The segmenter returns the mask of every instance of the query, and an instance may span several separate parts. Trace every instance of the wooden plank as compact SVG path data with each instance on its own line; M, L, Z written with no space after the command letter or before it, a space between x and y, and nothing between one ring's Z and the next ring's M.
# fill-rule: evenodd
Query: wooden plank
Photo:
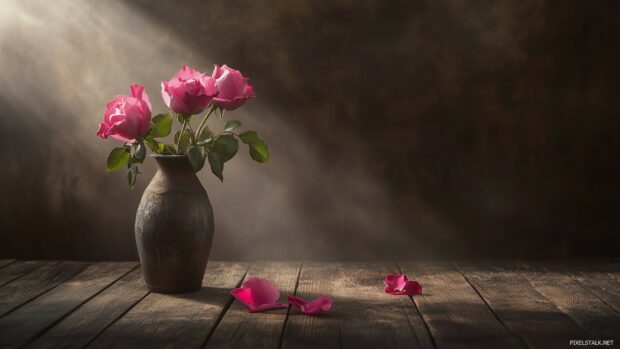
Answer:
M117 281L112 285L77 309L27 347L28 348L83 348L100 333L146 296L149 292L143 281L140 268L137 268Z
M209 262L203 281L203 287L200 291L192 293L171 295L151 293L99 336L91 343L90 348L198 348L202 346L209 333L217 324L221 316L232 302L232 297L229 292L240 284L248 268L247 264L227 262Z
M48 292L10 313L4 317L0 318L0 348L14 348L23 346L60 320L99 292L135 267L137 263L119 263L105 262L103 263L95 263L85 268L82 272Z
M4 267L5 266L14 262L16 260L12 259L0 259L0 268Z
M606 304L620 314L620 263L612 260L573 260L553 263L549 262L543 265L547 270L558 272L563 272L571 276L574 280L587 289L600 299Z
M88 263L80 262L69 262L53 261L42 266L0 288L0 317L53 288L72 277L86 267Z
M283 334L282 343L283 348L388 348L432 348L432 342L411 300L405 296L393 296L385 294L382 281L388 273L395 273L395 265L386 263L303 263L296 295L308 299L313 299L324 294L330 295L334 302L332 311L322 316L307 316L292 308Z
M588 338L585 332L568 316L557 308L555 304L546 298L534 288L524 274L518 270L515 262L463 262L456 265L473 285L507 327L522 337L532 348L566 348L571 339Z
M215 330L206 343L206 348L277 348L279 343L287 315L287 309L281 309L258 313L248 313L241 303L235 301L226 313ZM245 279L252 277L260 277L271 281L280 289L280 303L287 303L286 296L294 294L300 267L300 263L287 262L264 262L251 266Z
M18 261L8 265L5 267L0 269L0 287L22 276L43 265L47 262L45 261Z
M525 343L502 324L485 302L463 276L452 264L445 262L399 262L400 270L411 278L419 281L423 288L423 295L413 298L433 337L437 348L522 348L526 347Z
M561 310L569 316L585 330L589 339L614 339L620 332L620 315L612 309L599 298L565 273L546 269L541 263L527 263L521 262L520 266L526 270L524 273L535 289L552 302Z

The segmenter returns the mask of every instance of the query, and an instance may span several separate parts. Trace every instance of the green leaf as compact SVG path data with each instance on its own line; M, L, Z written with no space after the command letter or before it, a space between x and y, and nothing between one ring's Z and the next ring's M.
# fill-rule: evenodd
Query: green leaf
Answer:
M133 188L136 182L138 172L138 168L133 164L132 163L127 172L127 177L128 183L131 188Z
M193 115L188 115L188 116L180 114L177 114L177 121L182 125L186 120L189 124L193 118Z
M224 135L218 137L215 141L211 150L211 152L215 152L219 155L223 162L225 162L229 160L236 154L238 150L239 144L237 140L234 136L230 135Z
M169 135L171 131L173 122L173 116L169 113L164 114L159 114L152 118L151 135L154 137L165 137Z
M197 144L199 145L203 145L213 140L214 135L213 134L208 127L204 127L201 131L197 138Z
M184 154L186 150L190 144L194 143L194 136L193 131L189 130L185 130L181 136L181 134L179 130L175 135L175 142L178 146L179 152L179 154Z
M130 158L130 154L125 147L120 147L118 148L114 148L110 153L107 159L107 164L106 168L107 172L113 172L118 170L128 163Z
M131 157L131 162L141 163L143 162L146 156L146 148L144 144L142 143L138 143L133 149L133 153Z
M163 144L163 148L162 153L168 155L172 155L176 154L176 149L171 145L167 144Z
M268 161L270 157L267 145L263 140L259 139L249 144L250 157L256 161L260 163L264 163Z
M188 148L188 154L190 163L195 172L197 172L201 170L204 165L205 157L206 157L206 153L203 147L197 145L193 145Z
M212 173L215 174L223 183L223 171L224 163L218 153L213 152L209 152L208 155L208 159L211 169Z
M241 125L240 121L236 120L230 120L226 122L224 127L224 131L231 131L236 128L240 127Z
M151 150L152 151L158 154L160 154L164 151L164 147L165 147L164 143L159 142L151 138L147 138L146 141L148 146Z
M239 137L244 143L248 144L255 141L259 140L259 139L256 132L254 131L247 131L240 134Z

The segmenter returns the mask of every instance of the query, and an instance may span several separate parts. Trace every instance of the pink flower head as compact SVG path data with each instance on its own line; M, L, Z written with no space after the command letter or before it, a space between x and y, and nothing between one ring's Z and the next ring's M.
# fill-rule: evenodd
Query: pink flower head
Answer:
M100 123L97 135L102 138L107 138L110 136L115 139L126 142L145 135L148 131L151 125L151 105L150 100L143 86L139 85L130 85L130 96L117 96L107 104L102 123Z
M218 95L214 99L215 103L219 106L227 110L234 110L243 104L247 100L256 97L252 86L248 82L248 78L244 77L240 71L230 68L226 64L221 67L215 65L212 76L216 81L218 91Z
M162 92L162 96L165 103L172 111L188 116L200 113L207 108L217 93L217 89L214 79L191 68L184 65L170 80L161 82Z
M420 284L416 281L409 281L406 274L396 275L388 274L386 278L383 282L387 286L385 289L385 293L393 295L418 295L422 294L422 288Z
M247 308L249 312L259 312L274 309L287 308L288 304L281 304L277 303L280 296L278 288L268 281L260 278L252 277L247 280L243 283L241 288L232 289L231 294Z
M304 313L310 315L315 315L323 313L329 311L332 307L333 303L329 296L324 295L314 300L308 301L303 299L295 296L288 296L288 301L295 307L300 310Z

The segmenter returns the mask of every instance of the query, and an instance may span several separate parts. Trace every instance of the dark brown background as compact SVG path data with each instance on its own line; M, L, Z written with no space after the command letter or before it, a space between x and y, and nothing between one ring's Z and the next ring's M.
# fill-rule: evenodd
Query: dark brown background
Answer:
M260 133L270 145L273 160L265 166L252 162L245 149L226 166L224 185L206 170L200 174L216 211L215 259L376 259L603 256L618 254L620 217L619 184L620 121L618 117L620 1L313 1L227 1L10 1L3 2L0 17L0 204L1 256L31 258L125 259L136 257L132 230L135 208L155 168L149 158L135 190L127 189L123 173L108 174L103 170L107 153L116 143L94 137L106 103L116 94L127 94L129 83L144 83L158 113L163 111L158 82L171 76L183 63L208 72L214 63L232 65L250 77L259 97L231 115Z

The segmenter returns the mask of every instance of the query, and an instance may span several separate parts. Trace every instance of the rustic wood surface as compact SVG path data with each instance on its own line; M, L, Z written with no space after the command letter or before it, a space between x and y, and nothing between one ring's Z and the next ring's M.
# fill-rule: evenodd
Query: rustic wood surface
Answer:
M620 259L607 259L546 262L513 261L441 262L259 262L255 263L209 262L200 292L172 295L151 293L144 284L138 262L27 261L0 259L0 348L363 348L569 348L569 340L620 340ZM282 303L288 294L310 299L325 294L332 296L334 303L331 313L308 317L292 307L260 313L250 313L230 296L230 291L251 276L269 279L280 288ZM423 295L414 297L386 295L382 281L386 274L403 272L423 284Z

